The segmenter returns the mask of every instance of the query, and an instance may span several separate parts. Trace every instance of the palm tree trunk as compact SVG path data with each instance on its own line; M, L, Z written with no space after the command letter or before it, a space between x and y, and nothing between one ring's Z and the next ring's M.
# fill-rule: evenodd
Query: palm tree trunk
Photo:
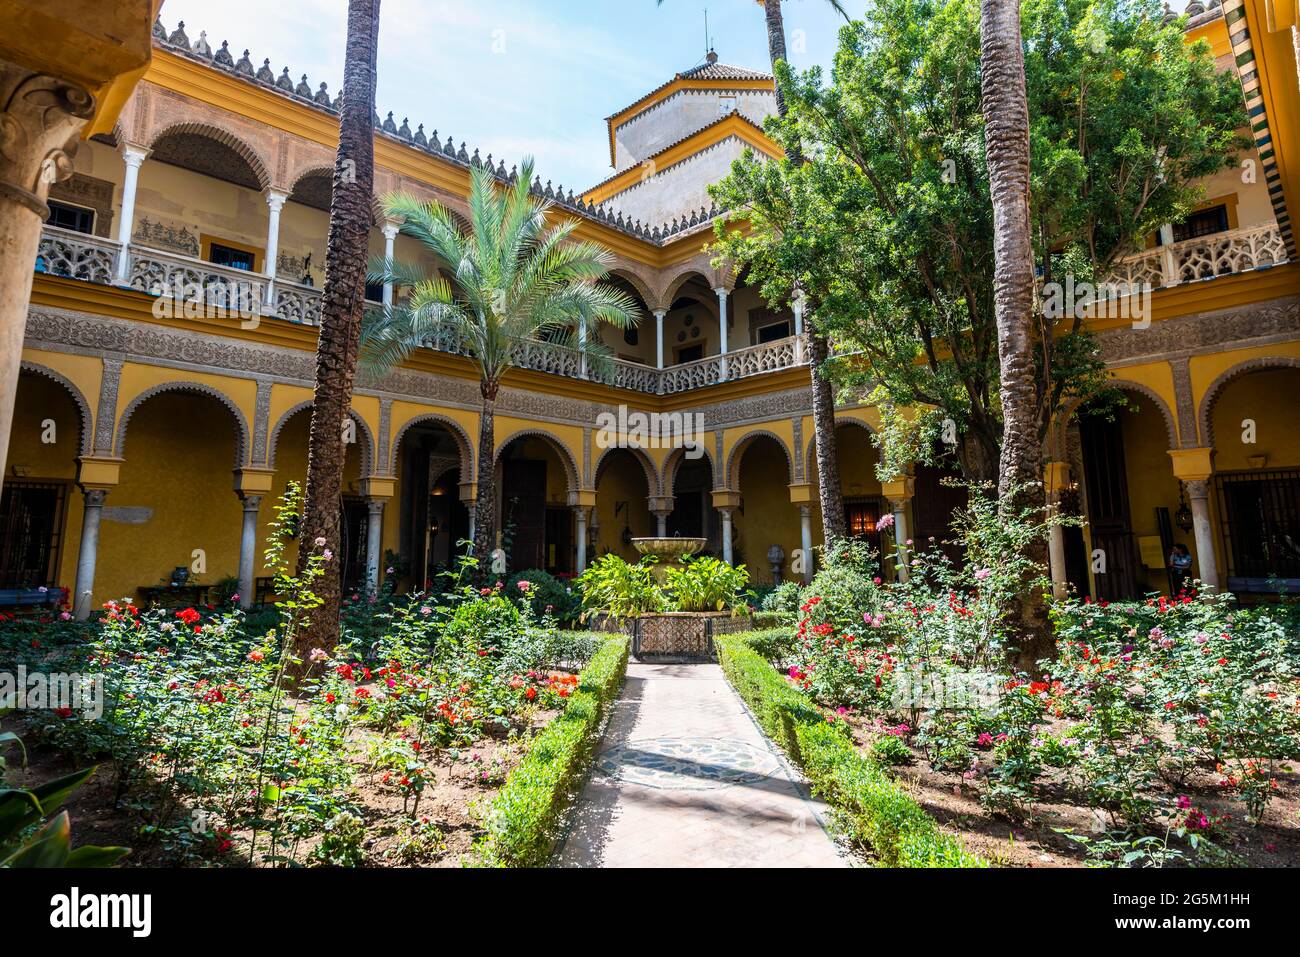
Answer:
M313 615L310 628L300 633L298 652L301 659L313 648L332 649L338 641L341 582L339 568L342 558L340 524L343 478L346 453L342 426L349 412L356 371L363 306L373 186L373 118L380 0L349 0L339 143L335 164L326 257L326 269L316 361L315 384L309 443L306 497L300 542L300 570L320 539L333 556L313 590L323 601Z
M830 383L825 377L823 365L829 353L827 339L816 331L813 320L810 314L805 320L809 325L808 333L811 356L810 372L814 429L824 540L828 546L833 540L847 536L839 475L834 412L834 394ZM764 5L770 56L774 75L777 62L787 59L781 0L764 0ZM805 162L797 141L789 146L786 156L794 166ZM778 114L784 119L787 111L782 91L777 83L775 92Z
M491 575L491 554L494 549L496 536L495 442L494 433L494 420L498 386L495 382L483 382L481 386L482 404L480 419L476 481L477 486L475 516L474 556L477 562L477 576L480 581L486 581Z
M998 479L999 502L1008 517L1026 508L1042 511L1045 502L1042 481L1043 454L1037 426L1040 402L1035 356L1035 328L1033 314L1034 276L1029 203L1030 177L1029 126L1018 0L981 0L981 91L986 133L986 152L994 220L994 306L999 340L1000 384L1004 429ZM1053 647L1044 594L1026 582L1013 612L1013 663L1034 672L1038 658L1050 655ZM1025 548L1027 557L1042 565L1046 557L1046 541L1036 539Z
M848 537L843 504L835 427L834 397L830 382L821 371L828 354L826 338L810 333L812 400L817 472L824 539L827 546L836 540Z

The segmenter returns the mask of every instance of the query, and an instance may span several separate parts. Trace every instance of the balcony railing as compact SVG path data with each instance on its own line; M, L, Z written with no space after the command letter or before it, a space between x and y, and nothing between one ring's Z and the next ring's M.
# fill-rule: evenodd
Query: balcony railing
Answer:
M1286 246L1275 222L1216 233L1146 250L1120 260L1107 278L1109 282L1133 288L1148 284L1154 290L1280 264L1287 260Z
M40 272L101 284L121 286L173 301L179 315L181 305L207 307L245 319L259 316L274 317L305 325L319 324L322 298L321 290L280 279L271 282L261 274L212 264L192 257L132 244L125 255L117 242L47 225L43 231L36 268ZM670 394L804 365L806 352L802 337L792 337L662 369L616 358L589 370L578 353L562 346L540 341L521 341L515 344L512 360L519 368L596 381L618 388L650 394ZM466 354L457 337L449 331L432 335L424 346L444 353Z

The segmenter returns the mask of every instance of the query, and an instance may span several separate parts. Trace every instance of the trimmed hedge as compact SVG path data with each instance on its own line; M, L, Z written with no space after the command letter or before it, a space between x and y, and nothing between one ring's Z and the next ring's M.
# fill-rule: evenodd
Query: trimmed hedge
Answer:
M476 847L476 865L495 867L543 867L549 859L562 816L599 739L605 714L617 696L627 668L630 646L629 638L620 634L608 638L579 675L578 687L564 711L536 736L521 763L510 773L487 818L487 835Z
M810 697L793 687L754 646L771 639L769 635L740 633L715 638L719 661L729 681L753 711L761 726L802 768L816 792L843 813L854 836L870 845L883 867L987 867L985 860L966 851L958 840L941 832L933 818L877 765L858 751L842 729L826 721Z

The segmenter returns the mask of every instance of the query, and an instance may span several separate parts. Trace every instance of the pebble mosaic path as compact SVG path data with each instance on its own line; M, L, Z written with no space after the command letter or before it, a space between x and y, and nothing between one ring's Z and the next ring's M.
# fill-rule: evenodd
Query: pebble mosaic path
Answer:
M566 867L844 867L849 865L823 827L824 806L810 799L796 772L763 734L717 665L646 664L633 661L587 783L577 803L575 818L558 852L557 864Z

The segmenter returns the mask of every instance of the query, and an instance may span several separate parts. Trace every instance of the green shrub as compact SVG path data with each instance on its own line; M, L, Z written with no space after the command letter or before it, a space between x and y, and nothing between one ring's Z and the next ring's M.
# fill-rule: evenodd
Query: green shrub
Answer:
M578 689L563 712L535 738L521 763L511 772L493 804L486 823L487 835L476 847L476 863L481 866L510 867L534 867L546 865L563 815L599 739L605 714L618 694L627 667L630 645L625 635L608 638L579 676Z
M744 604L739 593L748 584L749 576L744 565L734 567L714 557L686 558L680 567L667 567L666 582L670 605L674 610L692 612L708 612L734 610L738 604Z
M750 707L763 728L803 768L815 791L843 813L853 836L871 846L883 866L914 867L986 867L984 860L966 851L959 841L941 832L933 819L871 760L859 753L841 725L832 724L822 717L812 700L789 684L751 643L755 635L741 634L714 637L722 669L733 686Z
M649 612L661 610L664 606L664 598L650 570L655 561L650 558L633 565L615 554L607 554L592 562L577 582L581 590L583 607L587 612L602 611L616 618L627 618Z
M581 612L581 596L576 588L543 570L534 568L512 573L506 581L506 591L511 597L523 594L519 588L519 581L526 581L530 584L527 593L535 615L540 618L549 613L559 624L568 624L577 620Z
M801 602L800 595L801 585L795 581L786 581L769 590L762 596L760 606L763 611L770 612L792 619L797 613Z

